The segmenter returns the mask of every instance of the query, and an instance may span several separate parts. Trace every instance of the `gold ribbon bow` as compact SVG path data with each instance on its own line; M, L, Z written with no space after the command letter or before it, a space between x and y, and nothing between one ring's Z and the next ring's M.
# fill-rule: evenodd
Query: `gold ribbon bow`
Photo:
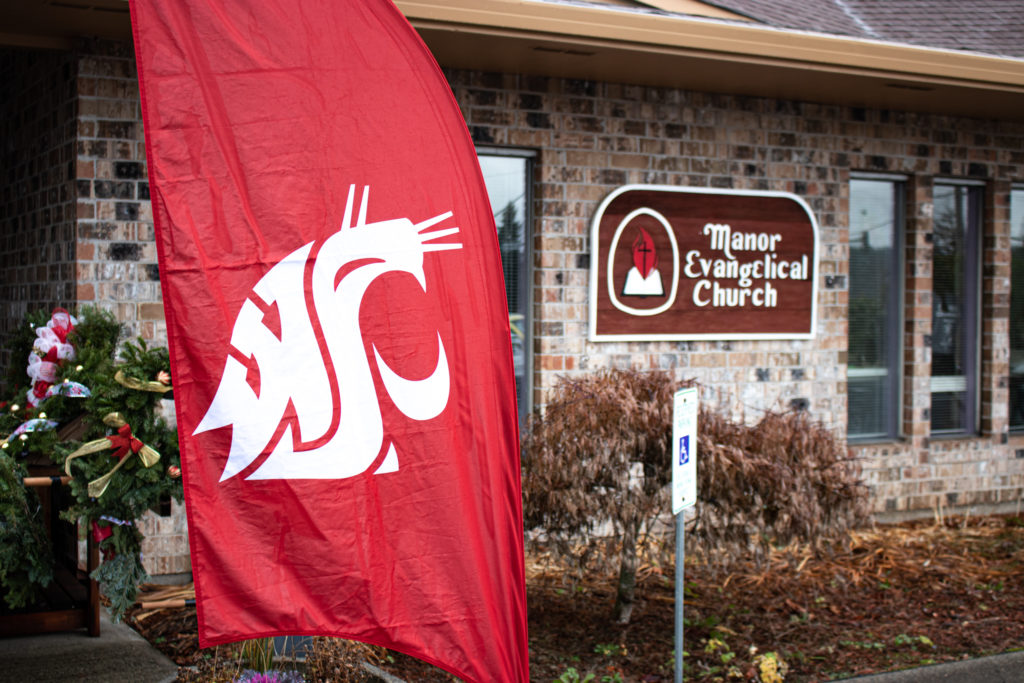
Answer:
M70 465L72 460L79 457L109 449L115 449L113 454L119 461L108 473L88 483L88 492L91 497L98 498L105 492L111 478L125 463L131 454L137 454L144 467L149 468L159 461L160 455L156 450L144 444L133 436L130 427L119 413L113 412L104 417L103 423L118 430L116 434L85 443L65 459L65 472L71 477Z
M145 391L157 393L166 393L172 390L172 386L158 381L145 381L125 375L124 370L118 370L114 378L121 385L134 390Z

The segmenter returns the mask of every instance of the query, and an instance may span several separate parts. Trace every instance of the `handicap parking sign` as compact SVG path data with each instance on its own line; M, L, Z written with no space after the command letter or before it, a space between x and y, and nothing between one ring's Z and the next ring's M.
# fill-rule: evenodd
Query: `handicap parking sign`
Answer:
M698 393L695 387L680 389L674 396L673 417L673 443L672 502L673 514L679 514L682 510L695 504L697 496L697 435Z

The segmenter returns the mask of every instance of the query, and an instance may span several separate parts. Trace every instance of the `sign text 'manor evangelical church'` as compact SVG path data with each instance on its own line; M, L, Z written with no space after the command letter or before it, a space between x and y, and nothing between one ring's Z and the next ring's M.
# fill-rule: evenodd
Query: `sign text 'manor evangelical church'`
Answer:
M818 263L818 229L813 215L801 197L787 193L634 185L618 188L604 200L591 224L590 339L594 341L633 340L741 339L800 339L814 336Z

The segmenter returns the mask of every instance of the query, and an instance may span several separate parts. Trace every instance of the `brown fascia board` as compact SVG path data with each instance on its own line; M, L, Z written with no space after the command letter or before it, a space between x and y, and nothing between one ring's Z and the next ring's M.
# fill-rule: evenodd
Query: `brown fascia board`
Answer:
M493 71L589 79L639 85L666 86L725 93L786 98L817 102L936 112L994 118L1024 119L1024 60L773 28L694 17L625 11L617 8L523 0L396 0L396 4L422 36L442 66Z

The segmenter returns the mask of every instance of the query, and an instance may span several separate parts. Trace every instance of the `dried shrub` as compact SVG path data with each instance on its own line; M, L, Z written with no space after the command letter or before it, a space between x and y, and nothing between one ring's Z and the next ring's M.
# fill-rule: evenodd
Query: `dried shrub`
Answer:
M528 529L543 529L545 539L561 557L571 557L580 549L583 561L590 560L606 570L618 565L619 583L614 617L625 624L631 614L638 561L637 546L642 533L650 529L657 516L666 510L670 499L667 485L671 477L669 462L673 394L679 385L667 373L615 369L576 378L562 378L550 398L543 416L532 419L524 439L523 462L524 513Z
M378 667L384 660L387 651L383 648L355 641L328 637L314 637L311 646L307 651L306 666L306 683L355 683L380 680L374 675L363 665L368 664Z
M305 648L305 658L297 660L268 657L261 663L267 667L264 678L258 679L257 674L252 668L253 663L238 643L206 649L193 667L180 666L177 673L176 683L237 683L250 680L264 680L268 683L287 683L296 679L311 683L365 683L382 680L366 666L379 667L385 660L388 651L384 648L339 638L316 636Z
M598 570L619 570L615 619L628 622L633 603L639 547L658 550L659 545L642 542L654 530L671 528L657 520L670 521L671 442L673 393L692 382L676 382L664 371L607 370L583 377L563 377L555 387L543 415L533 416L522 444L524 521L532 537L562 560L573 558ZM867 516L867 492L844 445L831 431L804 412L768 413L755 425L743 425L704 407L698 417L698 513L688 526L687 547L717 562L762 555L771 545L794 541L815 542L862 523ZM668 553L671 543L659 544Z
M793 541L814 543L859 525L868 518L867 489L859 479L859 473L844 444L822 424L804 412L768 413L755 425L738 424L708 409L702 409L698 419L698 481L699 501L696 518L687 534L687 545L720 562L754 553L760 557L772 545L785 545Z

